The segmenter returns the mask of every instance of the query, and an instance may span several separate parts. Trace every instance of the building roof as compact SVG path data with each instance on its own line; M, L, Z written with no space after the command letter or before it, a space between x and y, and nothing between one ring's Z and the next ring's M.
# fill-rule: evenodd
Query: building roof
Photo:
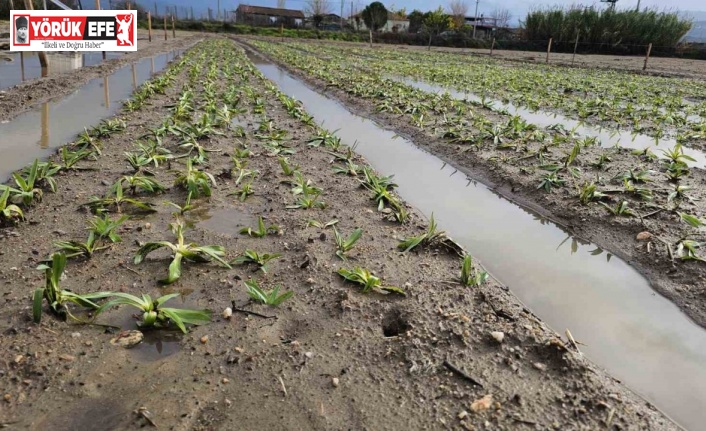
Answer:
M409 19L401 15L394 13L388 11L388 21L409 21ZM362 12L359 13L354 15L349 18L353 19L358 18L362 19Z
M237 11L240 13L260 15L275 16L282 17L299 18L304 19L305 17L302 11L298 10L284 9L267 7L244 5L242 4L238 6Z

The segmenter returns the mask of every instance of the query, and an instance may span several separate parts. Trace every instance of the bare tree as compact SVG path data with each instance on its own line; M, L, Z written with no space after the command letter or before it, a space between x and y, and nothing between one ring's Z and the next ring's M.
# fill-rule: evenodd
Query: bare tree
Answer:
M277 8L284 9L286 6L286 0L277 0Z
M329 14L331 10L331 5L328 0L307 0L306 3L305 10L309 16L321 16Z
M510 20L512 19L512 15L509 9L500 8L495 10L493 14L496 20L496 26L499 28L508 28L510 24Z
M460 29L465 23L465 17L468 11L468 5L465 1L461 0L450 0L449 6L450 14L454 23L455 27Z

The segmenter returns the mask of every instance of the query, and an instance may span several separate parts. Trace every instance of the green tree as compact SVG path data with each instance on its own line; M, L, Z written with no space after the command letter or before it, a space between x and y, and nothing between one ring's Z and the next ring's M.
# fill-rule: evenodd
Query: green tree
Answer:
M409 25L408 29L409 33L415 33L419 32L422 28L423 20L425 15L420 11L415 9L408 15Z
M422 31L429 36L428 49L430 50L432 40L434 36L438 36L442 32L449 28L450 19L448 15L444 13L442 8L440 7L434 11L428 12L424 15L422 26Z
M376 32L383 28L387 22L388 16L388 12L385 6L381 3L376 1L368 5L362 12L362 17L366 27L372 31Z

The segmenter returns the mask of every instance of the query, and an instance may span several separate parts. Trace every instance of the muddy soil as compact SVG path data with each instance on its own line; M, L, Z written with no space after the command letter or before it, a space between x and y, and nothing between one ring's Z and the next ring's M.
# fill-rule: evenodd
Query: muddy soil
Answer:
M574 235L592 242L625 260L646 276L653 288L672 301L701 326L706 326L706 268L703 262L672 260L664 241L674 245L690 230L675 213L664 211L656 211L636 196L630 197L624 194L609 201L609 205L616 206L620 200L627 200L632 208L639 208L641 214L651 214L644 219L612 216L600 205L585 206L580 204L571 186L548 194L536 186L541 182L542 171L526 166L497 162L512 156L512 151L483 147L479 151L463 145L453 145L435 135L430 127L424 130L417 128L401 115L380 112L372 101L351 95L276 59L270 59L329 96L339 100L358 114L378 121L385 127L395 131L446 161L471 177L482 182L503 196L561 225ZM633 155L629 151L589 147L582 149L580 167L586 179L600 177L608 179L633 169L651 169L655 172L660 170L658 161L648 161ZM693 191L695 200L684 204L680 211L703 214L706 194L702 186L706 181L706 170L692 169L690 176L681 180ZM604 153L613 159L608 168L593 168L588 162L597 160ZM666 196L672 186L666 183L659 185L655 182L650 184L655 196ZM615 189L621 189L622 183L617 181ZM637 235L648 231L646 239ZM484 111L484 115L492 116L492 112Z
M94 66L81 68L66 74L62 74L29 81L0 92L0 122L7 121L19 114L43 102L69 94L91 79L108 75L121 67L146 57L150 57L160 53L189 48L204 37L198 34L179 32L176 39L172 39L171 32L167 41L153 33L153 42L147 42L145 34L140 33L138 37L138 51L127 53L119 58L111 59Z
M647 71L643 70L645 56L582 55L577 53L573 67L599 68L632 72L651 75L681 77L697 79L706 79L706 61L676 58L656 57L650 57ZM494 58L515 62L527 62L544 63L546 59L546 52L503 50L496 50L492 53ZM483 49L432 47L430 51L447 52L462 55L468 55L489 56L489 50ZM550 64L571 66L573 54L551 53ZM374 44L372 49L427 50L427 47L419 46L380 44ZM307 40L305 42L335 45L339 44L347 46L370 47L367 43L320 40ZM278 38L259 36L241 36L239 37L274 41L281 40Z
M399 225L383 219L369 193L351 176L333 174L331 154L305 145L313 131L288 115L276 97L255 77L234 84L262 96L267 117L288 134L288 145L297 151L288 158L323 192L326 209L286 210L294 199L276 157L270 156L254 133L261 120L252 99L244 92L240 107L247 109L238 119L245 128L245 139L229 129L202 142L213 152L204 168L218 177L213 196L196 200L197 209L186 217L193 227L186 232L187 241L224 245L231 259L247 248L283 255L270 263L267 275L243 265L229 270L214 264L184 264L181 280L164 290L155 282L167 274L168 254L156 254L137 267L131 263L139 242L173 239L166 226L174 219L165 201L184 202L186 192L172 186L162 195L140 197L157 205L158 213L130 220L119 230L123 241L85 261L71 259L63 286L77 291L116 290L133 293L181 292L183 300L174 300L177 305L212 309L213 321L182 336L170 331L151 332L151 340L129 350L111 345L112 329L61 322L46 314L40 325L31 324L30 293L44 282L41 272L33 268L53 250L52 240L84 238L88 214L76 206L90 196L104 194L128 169L123 153L146 132L162 123L188 79L184 70L164 96L154 95L142 110L122 115L129 128L104 140L103 154L97 161L82 163L97 170L72 172L59 177L59 193L45 193L43 201L27 211L28 222L2 231L0 287L5 302L0 323L0 347L6 353L0 369L0 391L4 395L0 423L14 429L135 429L151 422L160 429L556 429L677 429L675 425L648 404L586 360L530 312L504 287L492 280L474 289L456 284L461 260L446 248L433 246L404 254L396 250L398 239L421 233L428 224L413 208L411 224ZM364 293L335 274L337 267L366 266L386 283L404 288L406 297ZM261 172L253 184L255 193L242 202L227 193L237 190L230 157L239 138L254 152L247 167ZM268 288L278 285L296 294L277 309L249 303L243 282L252 277ZM339 220L338 229L346 235L359 226L365 232L345 262L337 257L331 229L305 228L308 219ZM238 227L253 226L258 215L279 226L280 233L259 239L237 234ZM119 309L102 316L99 322L134 329L129 309ZM165 166L154 170L159 183L171 185L176 174ZM248 62L241 53L235 61L226 44L226 58L214 58L219 65ZM227 321L219 316L233 301L242 310ZM164 146L177 151L171 137ZM183 169L181 161L172 163L171 169ZM210 48L204 43L192 53Z

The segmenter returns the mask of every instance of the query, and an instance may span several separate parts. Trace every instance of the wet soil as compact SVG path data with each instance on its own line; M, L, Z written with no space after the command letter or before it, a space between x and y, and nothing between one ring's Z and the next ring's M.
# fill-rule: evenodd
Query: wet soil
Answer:
M39 326L31 323L30 292L43 283L42 273L33 268L53 250L52 240L84 238L88 215L76 206L90 196L104 194L112 183L129 171L123 155L139 137L162 122L187 79L184 72L164 96L153 96L148 107L122 116L129 128L104 140L103 156L85 164L98 170L70 172L59 177L59 193L46 193L42 202L27 211L28 222L2 231L0 283L4 304L0 321L0 347L6 354L0 369L0 391L3 395L0 423L14 429L133 429L155 423L159 429L488 429L676 429L674 423L574 351L495 280L476 288L466 288L454 283L459 271L459 257L434 247L404 254L396 252L397 239L424 231L427 222L413 209L413 223L401 226L382 219L369 195L354 178L331 173L331 156L323 150L305 146L313 131L291 117L257 79L242 83L264 96L267 115L290 136L297 152L289 157L323 192L324 210L285 210L293 198L275 157L269 157L253 134L259 118L247 103L241 122L248 125L245 142L255 153L248 166L261 172L254 185L255 195L242 202L226 194L236 188L230 157L236 137L231 130L204 141L209 148L223 150L210 155L207 170L219 175L213 197L194 202L212 217L197 214L185 238L198 243L224 245L230 259L247 248L284 254L270 264L266 275L238 265L230 270L211 264L185 264L181 279L169 289L183 289L186 305L214 310L213 322L179 338L179 350L157 358L111 345L112 329L63 323L47 315ZM185 192L173 187L162 195L142 197L156 204L158 213L128 221L120 230L123 241L85 261L70 261L63 286L81 292L110 289L134 293L163 293L156 281L167 273L167 254L156 255L137 267L131 264L138 242L173 239L166 226L173 218L164 201L184 202ZM389 284L405 288L406 297L362 293L333 272L337 267L365 266ZM331 231L304 227L310 217L325 221L336 218L344 235L361 226L365 233L345 263L335 256ZM218 221L229 209L239 221L243 214L259 215L279 226L282 233L258 239L234 234L232 227ZM242 281L255 276L267 289L277 285L296 294L277 309L249 303ZM239 308L256 312L266 317L238 312L228 321L218 316L233 300ZM99 322L115 324L126 319L123 309L103 315ZM155 179L171 185L175 173L159 167ZM494 330L505 333L501 344L489 334ZM175 150L175 142L164 143Z
M577 54L572 67L591 68L598 68L632 72L649 75L681 77L697 79L706 79L706 61L676 58L658 57L650 57L647 71L643 70L645 56L624 56L583 54ZM503 50L495 49L493 53L493 58L514 62L546 63L546 52ZM431 51L454 53L460 55L466 55L489 56L489 50L483 49L432 47ZM573 54L559 53L550 53L550 64L572 66L572 60ZM372 49L427 50L427 47L419 46L378 44L374 44ZM370 47L367 43L330 41L322 40L307 40L307 42L334 45L340 44L346 46ZM257 36L240 36L247 38L275 41L281 40L280 38Z
M203 38L201 34L183 33L177 33L177 38L172 40L170 32L168 41L155 37L153 32L153 42L138 39L138 51L126 53L118 58L113 58L94 66L84 67L70 73L65 73L25 82L0 92L0 122L8 121L18 115L44 102L70 94L86 82L92 79L109 75L119 68L143 58L153 56L157 54L186 48L191 46Z
M672 247L691 230L673 212L661 211L643 219L611 216L606 209L596 204L589 206L580 205L570 186L548 194L537 188L543 172L539 170L529 170L524 166L497 162L512 156L512 151L483 147L479 151L463 145L453 145L435 135L430 128L421 131L402 116L380 112L371 100L355 97L293 67L271 58L274 62L330 97L337 99L359 115L374 119L385 127L395 131L454 166L472 178L482 182L501 195L555 222L576 236L592 242L624 259L647 277L654 289L670 299L701 326L706 326L706 268L703 262L672 260L663 241L668 242ZM659 171L660 162L643 160L630 154L629 150L590 147L582 149L580 166L585 179L600 177L608 179L637 167ZM682 184L690 186L695 198L679 210L703 215L706 194L702 186L706 181L706 170L692 169L690 176L682 180ZM610 155L613 160L606 170L591 167L588 162L596 160L602 154ZM641 214L653 213L647 205L623 194L619 200L627 200L633 208L642 208ZM667 195L670 185L662 184L655 191L655 196ZM636 240L640 232L649 232L652 237L647 241ZM609 204L614 207L620 201L612 199ZM656 183L650 183L650 188L657 187ZM483 113L492 117L492 112ZM622 188L621 183L614 188Z

